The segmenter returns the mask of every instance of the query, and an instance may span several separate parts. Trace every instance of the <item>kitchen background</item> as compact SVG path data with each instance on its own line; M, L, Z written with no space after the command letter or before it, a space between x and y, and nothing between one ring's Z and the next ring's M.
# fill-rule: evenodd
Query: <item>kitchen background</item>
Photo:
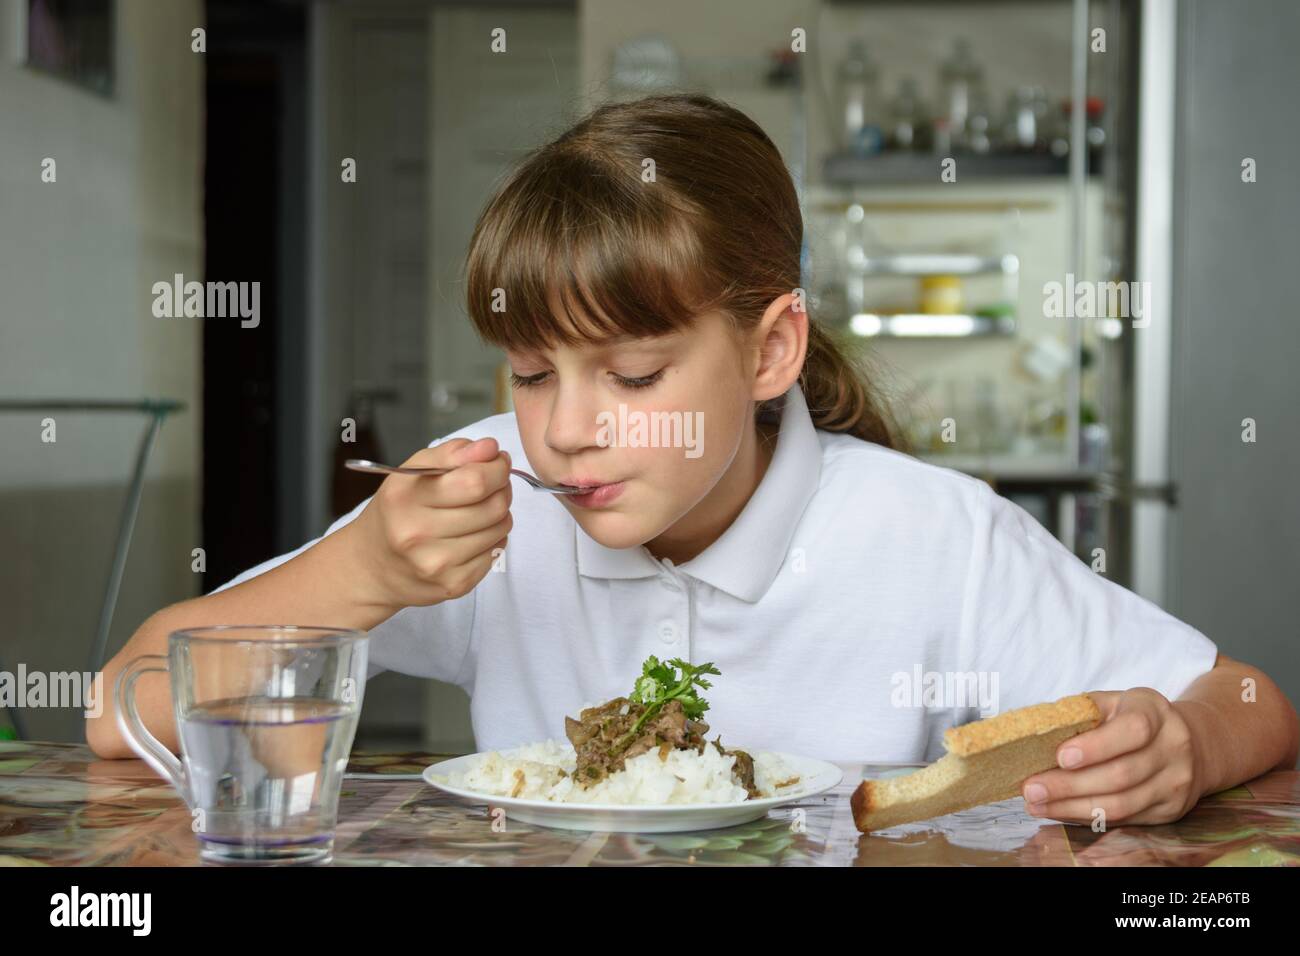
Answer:
M306 542L375 486L339 466L345 457L400 460L440 435L510 406L500 354L476 341L457 292L473 221L509 164L601 101L668 89L702 89L747 111L781 148L805 203L805 281L813 314L873 354L919 455L982 477L1027 508L1084 561L1205 631L1228 654L1258 665L1298 697L1296 569L1300 515L1290 483L1297 470L1294 284L1300 135L1294 118L1300 7L1285 0L1046 0L959 2L595 0L509 3L0 0L0 510L1 670L85 670L112 655L153 609L215 587L247 567ZM473 747L464 692L439 683L386 673L370 682L359 743L461 750ZM151 284L173 277L262 282L260 325L153 317ZM1050 315L1045 285L1141 282L1127 308L1104 302L1089 316ZM42 739L81 739L77 712L29 709L0 719L0 732ZM58 421L57 443L35 440L46 417ZM357 182L340 181L341 158L357 159ZM338 441L343 418L358 421L357 442ZM495 27L508 31L506 55L488 47ZM57 157L57 182L41 183L44 158ZM1243 182L1244 159L1257 162L1257 181ZM1255 421L1257 441L1242 441L1243 419Z

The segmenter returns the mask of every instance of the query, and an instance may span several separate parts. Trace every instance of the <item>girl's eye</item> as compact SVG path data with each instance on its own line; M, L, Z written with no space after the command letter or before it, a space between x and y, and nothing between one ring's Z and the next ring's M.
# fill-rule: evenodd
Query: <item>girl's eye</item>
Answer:
M622 387L630 389L637 389L649 387L661 379L666 369L662 369L650 375L641 377L629 377L610 373L618 384ZM542 372L524 376L512 371L509 376L513 387L533 387L541 384L549 373Z
M664 375L665 369L662 369L650 375L642 377L627 377L612 373L616 381L623 387L631 389L636 389L649 387L659 381Z
M521 376L512 371L510 375L512 386L517 387L529 387L539 385L547 373L543 372L527 376Z

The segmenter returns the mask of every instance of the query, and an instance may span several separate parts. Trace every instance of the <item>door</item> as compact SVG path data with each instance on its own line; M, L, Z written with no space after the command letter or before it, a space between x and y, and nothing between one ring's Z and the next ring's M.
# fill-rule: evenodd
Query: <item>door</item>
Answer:
M483 5L471 7L438 7L433 10L431 37L430 208L430 327L429 358L431 374L430 434L438 437L503 409L496 407L496 373L504 357L480 343L464 309L463 268L475 221L507 169L530 149L559 134L569 123L577 103L577 20L573 8L524 9ZM491 52L492 30L505 29L506 53Z

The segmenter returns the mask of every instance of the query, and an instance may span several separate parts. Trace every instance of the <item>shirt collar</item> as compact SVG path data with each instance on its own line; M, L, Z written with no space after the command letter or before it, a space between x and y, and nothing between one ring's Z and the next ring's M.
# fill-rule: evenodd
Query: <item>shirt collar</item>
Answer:
M819 482L822 457L820 443L801 388L796 381L786 393L776 447L761 482L733 524L703 552L676 569L746 602L755 603L765 594L784 563L798 523ZM624 549L609 549L587 535L575 520L578 573L584 576L600 578L638 578L661 574L665 569L643 545Z

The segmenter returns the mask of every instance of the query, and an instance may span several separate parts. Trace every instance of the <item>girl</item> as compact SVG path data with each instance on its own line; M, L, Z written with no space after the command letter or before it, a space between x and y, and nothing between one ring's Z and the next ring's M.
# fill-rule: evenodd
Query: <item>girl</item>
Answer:
M173 628L226 621L289 620L369 629L371 674L390 669L458 684L470 693L476 743L485 751L563 735L564 715L627 691L647 656L715 662L723 675L709 692L712 726L732 742L845 761L931 761L941 756L944 729L998 711L1093 690L1105 721L1061 747L1060 767L1027 781L1025 799L1047 817L1084 821L1100 806L1110 822L1155 823L1180 818L1200 796L1296 761L1296 712L1267 676L1221 656L1207 637L1087 568L1022 510L976 479L908 457L863 375L803 309L799 286L802 219L793 184L772 141L744 114L702 95L669 95L604 106L520 164L482 214L470 244L466 278L468 310L481 336L504 349L512 370L515 411L476 422L410 457L408 465L457 468L441 477L389 476L374 495L302 548L250 569L211 594L156 613L106 669L109 681L130 657L158 651ZM170 747L176 744L165 680L138 686L144 722ZM515 461L544 480L589 488L582 495L514 494L508 470ZM99 754L128 756L108 713L87 730ZM1242 703L1242 677L1255 681L1254 704Z

